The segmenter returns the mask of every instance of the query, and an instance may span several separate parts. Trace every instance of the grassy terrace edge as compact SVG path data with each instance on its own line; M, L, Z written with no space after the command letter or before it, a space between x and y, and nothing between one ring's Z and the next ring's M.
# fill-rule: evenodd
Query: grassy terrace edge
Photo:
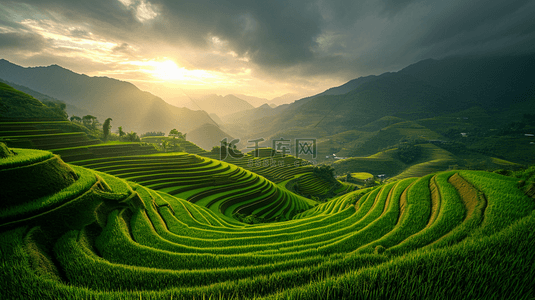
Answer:
M231 220L211 210L181 198L151 189L105 173L72 166L77 173L95 176L95 182L84 183L80 175L72 186L78 190L60 206L41 213L38 218L28 218L7 226L0 224L0 256L2 263L0 297L4 299L171 299L326 299L406 299L407 295L422 299L464 299L468 298L495 299L529 299L535 297L531 284L535 271L529 262L535 260L535 237L532 232L535 222L535 200L524 193L516 179L497 174L478 171L449 171L401 180L370 189L354 191L307 210L288 221L250 225ZM183 160L183 168L193 168L204 160ZM29 159L28 166L35 164ZM229 172L240 180L236 173Z

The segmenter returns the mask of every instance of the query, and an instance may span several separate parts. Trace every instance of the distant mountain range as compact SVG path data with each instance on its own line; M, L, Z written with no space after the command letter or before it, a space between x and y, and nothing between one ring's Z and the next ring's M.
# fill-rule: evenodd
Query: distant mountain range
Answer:
M211 114L215 114L220 118L227 115L246 110L252 109L255 107L248 102L233 95L229 95L223 96L213 94L211 95L207 95L200 98L194 99L189 103L186 107L192 110L203 110Z
M314 96L301 99L285 106L276 116L259 113L266 108L257 108L247 113L252 116L257 114L258 118L249 119L249 136L293 136L314 134L318 138L360 128L365 125L386 116L394 116L409 120L434 117L461 111L473 107L480 107L487 111L491 117L495 118L495 122L504 123L526 111L527 107L533 107L535 68L535 54L509 57L456 57L439 60L424 60L396 72L358 78Z
M524 114L535 112L535 54L526 55L489 57L452 57L439 60L429 59L418 62L396 72L361 77L313 96L271 109L265 106L226 116L223 120L226 131L244 141L260 138L268 140L283 138L293 140L299 138L317 138L320 159L335 153L339 156L361 156L372 155L384 149L395 146L404 141L418 139L437 141L454 141L462 132L470 134L471 138L458 141L473 151L503 157L522 163L535 160L527 158L523 154L535 149L520 132L508 136L494 136L510 124L522 120ZM516 154L497 145L508 138L516 139L509 146L521 150ZM243 142L240 147L246 146Z
M56 65L45 67L35 67L25 68L0 59L0 78L20 86L24 86L30 89L62 101L77 108L83 112L87 111L96 116L102 121L109 117L113 118L114 129L121 125L125 131L134 131L141 133L152 131L161 131L168 132L175 127L184 133L204 124L213 122L205 111L195 111L185 108L178 108L167 103L163 100L147 92L142 91L130 83L106 77L94 77L78 74Z
M261 98L242 94L233 94L237 97L241 99L245 100L255 107L258 107L267 104L273 107L285 104L288 104L293 102L299 99L299 98L296 94L290 93L288 93L281 96L277 97L276 97L270 100L265 98Z
M479 140L461 140L469 148L489 154L502 139L483 138L535 111L535 54L525 55L493 57L452 57L439 60L430 59L417 62L399 71L361 77L313 96L273 107L265 103L255 107L266 99L237 94L224 96L212 95L195 100L196 110L176 107L149 93L140 90L132 84L110 78L81 75L57 66L24 68L0 59L0 78L17 85L16 89L27 88L25 92L37 98L49 97L63 101L78 111L89 112L103 120L109 117L113 118L113 126L143 133L147 131L165 131L176 128L208 150L217 145L221 137L233 137L241 139L240 147L245 148L247 140L265 138L267 147L270 139L315 138L321 155L354 156L370 155L410 139L420 139L436 141L451 140L469 131L471 137L480 136ZM528 141L522 152L527 153L532 149Z

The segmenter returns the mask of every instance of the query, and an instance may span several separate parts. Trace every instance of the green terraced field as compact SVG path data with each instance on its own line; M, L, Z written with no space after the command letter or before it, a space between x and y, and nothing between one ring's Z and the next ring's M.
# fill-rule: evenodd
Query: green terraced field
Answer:
M235 165L224 162L182 152L165 154L116 157L78 161L73 163L135 182L143 186L175 196L209 209L223 218L232 218L234 214L254 215L267 221L283 218L290 219L296 214L311 207L315 202L291 193L266 179L262 176Z
M71 147L76 147L93 145L101 143L101 141L91 137L81 130L79 126L69 121L36 121L34 122L0 122L0 139L10 147L30 148L47 150Z
M66 162L106 157L130 155L139 155L157 153L157 151L153 145L144 143L122 142L110 142L104 143L100 140L90 136L85 132L83 132L82 126L69 121L34 121L30 122L0 122L0 140L10 147L48 150L61 156L62 160Z
M144 142L157 145L160 145L162 142L167 141L172 149L174 145L175 145L183 151L188 153L201 155L207 153L204 149L189 141L182 139L169 137L155 136L142 137L141 141Z
M92 169L65 164L55 156L37 155L16 148L21 160L15 165L0 158L0 178L5 192L14 186L11 194L24 193L24 180L14 181L8 174L31 174L37 169L65 176L54 188L22 197L23 201L3 201L0 219L1 299L534 299L535 293L533 287L535 252L535 199L525 195L514 178L480 171L450 171L403 179L380 186L351 192L311 208L305 201L256 174L231 164L189 154L118 157L77 162ZM250 225L239 222L229 216L227 209L272 216L293 210L305 210L291 220ZM165 184L171 177L177 185L168 190ZM40 180L53 184L44 174Z

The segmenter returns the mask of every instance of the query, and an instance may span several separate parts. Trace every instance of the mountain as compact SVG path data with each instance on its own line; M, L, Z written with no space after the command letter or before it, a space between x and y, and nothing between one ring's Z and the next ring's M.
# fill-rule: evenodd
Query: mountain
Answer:
M240 94L233 94L237 97L241 99L245 100L255 107L259 107L263 105L264 104L268 104L273 107L274 106L279 106L285 104L291 103L300 98L295 94L292 93L288 93L281 96L273 98L274 99L269 100L265 98L262 98L251 96Z
M268 104L264 104L256 108L250 109L227 115L221 119L227 124L232 123L237 124L241 124L245 125L258 119L271 116L276 115L277 111Z
M521 113L520 107L528 108L533 106L534 87L531 80L535 77L535 54L510 57L455 57L438 60L427 60L416 63L396 72L358 78L340 86L311 97L301 99L289 105L279 114L268 121L258 120L259 125L250 128L250 136L294 136L315 134L318 138L358 128L368 123L386 116L399 117L408 120L415 120L434 117L464 110L477 106L489 111L490 115L504 123L514 117L507 113L516 107L516 114Z
M351 80L348 82L340 86L327 89L327 90L314 96L314 97L326 95L338 95L345 94L357 88L363 84L370 82L377 79L380 76L372 75L368 75L370 76L361 77ZM381 75L382 76L386 76L391 73L388 72Z
M230 141L234 140L230 135L224 132L218 127L212 123L206 123L187 133L187 139L205 150L209 151L215 146L220 146L220 141L226 138Z
M234 113L254 108L251 104L246 101L239 98L233 95L220 96L220 95L211 94L194 100L194 103L190 104L188 107L192 108L196 106L210 114L216 114L220 117Z
M168 132L175 127L184 133L194 129L200 125L211 121L206 112L175 107L167 103L160 98L140 90L134 84L105 77L92 77L76 73L56 65L45 67L33 67L25 68L11 63L2 59L0 63L0 78L29 88L38 92L52 97L90 112L101 120L111 117L115 128L122 126L125 131L135 131L139 133L150 131L159 131Z
M269 103L270 101L269 99L252 96L241 94L234 94L234 96L235 96L246 101L255 107L258 107L266 103Z
M285 104L289 104L299 99L299 98L296 94L290 93L288 93L281 96L277 97L276 97L270 100L268 104L274 104L278 106L281 105Z
M11 120L36 119L61 120L66 120L65 116L61 109L55 109L46 105L33 97L16 89L0 80L0 120L7 121Z
M218 115L214 113L210 113L209 115L215 123L219 125L223 124L223 121L219 117Z
M65 120L65 117L61 111L57 111L47 106L37 99L21 91L16 89L0 80L0 120L13 120L36 119L42 119Z
M82 109L74 105L65 103L60 100L55 98L41 93L31 89L25 86L19 85L9 82L3 82L20 91L25 93L41 101L41 102L46 101L59 102L64 103L66 107L65 111L70 115L84 116L92 113L88 110ZM0 83L4 81L0 79Z

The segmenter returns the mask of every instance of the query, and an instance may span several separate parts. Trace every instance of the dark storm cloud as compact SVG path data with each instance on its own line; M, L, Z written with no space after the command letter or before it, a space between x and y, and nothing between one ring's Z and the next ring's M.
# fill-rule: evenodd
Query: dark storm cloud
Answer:
M502 35L500 36L515 34L517 28L509 28L505 30L495 27L502 22L510 22L533 26L534 22L529 20L527 15L523 16L515 14L522 8L534 2L530 0L511 0L507 1L495 0L466 1L454 9L444 9L443 13L435 14L435 20L427 26L427 32L422 40L422 46L431 45L450 38L460 34L476 30L484 26L489 35ZM529 13L533 18L533 10Z
M159 28L162 32L166 32L168 37L193 44L201 47L209 45L209 36L215 36L230 43L231 49L239 55L250 57L256 63L262 65L290 65L309 60L313 57L312 49L315 45L315 39L321 32L321 16L316 5L306 1L191 1L180 1L163 0L154 2L165 8L162 12L166 23L159 23Z
M44 48L46 44L46 40L39 35L30 33L18 33L11 32L7 33L0 33L0 49L14 50L23 51L38 51Z
M383 0L383 7L382 11L387 13L391 15L393 15L407 7L409 4L417 1L411 0Z
M135 47L145 44L155 45L161 43L170 47L192 47L197 51L211 51L219 46L214 44L220 42L221 52L232 51L241 58L248 59L261 72L275 76L295 72L293 76L319 76L323 75L348 77L394 70L419 60L431 57L437 58L454 54L535 52L535 2L526 0L425 1L419 0L316 0L266 1L232 0L225 1L217 0L181 1L169 0L133 0L129 1L107 0L82 1L68 0L17 0L17 3L27 3L53 18L86 24L86 29L101 36L109 37ZM149 5L157 15L154 19L146 20L140 17L138 9L143 4ZM125 46L118 46L117 51L128 50ZM82 31L74 33L86 34Z
M5 1L8 2L15 2L28 4L35 8L42 13L53 19L56 14L71 20L77 20L81 22L88 21L98 21L97 26L105 24L120 25L125 25L128 23L129 15L122 7L121 3L115 0L95 0L87 1L65 0L53 0L49 1L35 0L19 0L15 1Z

